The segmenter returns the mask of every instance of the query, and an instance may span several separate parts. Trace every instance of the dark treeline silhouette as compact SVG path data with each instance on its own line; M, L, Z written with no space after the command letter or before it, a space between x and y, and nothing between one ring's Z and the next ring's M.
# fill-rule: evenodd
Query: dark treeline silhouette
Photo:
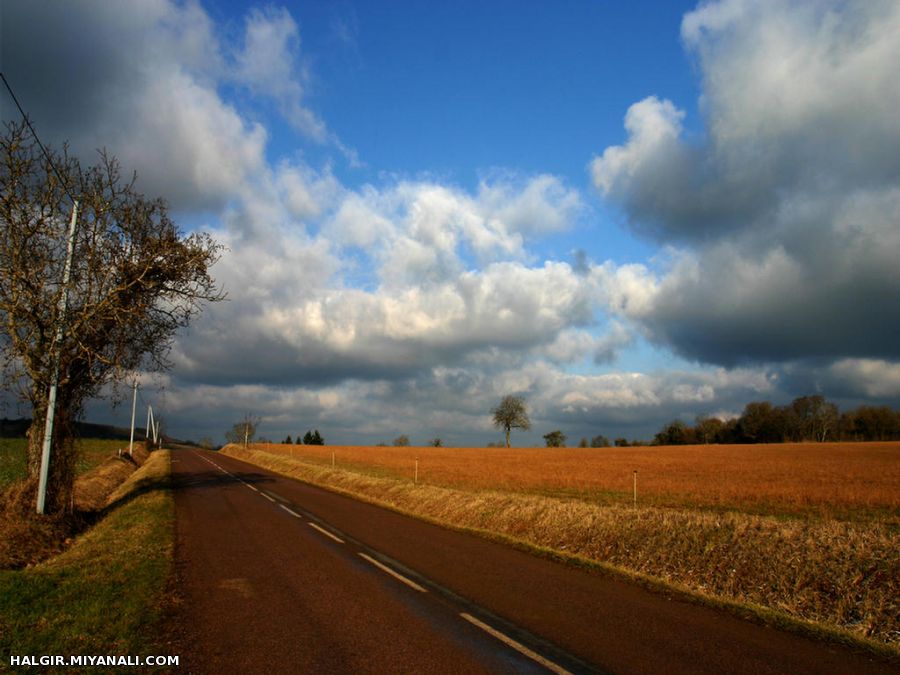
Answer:
M709 416L698 416L693 427L680 420L674 420L663 427L654 437L653 445L803 442L801 441L883 441L900 439L900 412L887 406L862 406L841 414L837 406L820 395L798 397L788 405L776 406L766 400L747 404L740 417L725 421Z

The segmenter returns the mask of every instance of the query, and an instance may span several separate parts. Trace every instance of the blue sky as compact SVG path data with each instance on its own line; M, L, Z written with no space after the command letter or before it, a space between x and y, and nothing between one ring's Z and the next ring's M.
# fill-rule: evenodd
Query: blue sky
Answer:
M333 443L375 443L406 434L416 443L438 436L450 444L475 445L498 439L488 412L508 392L525 397L535 424L519 443L541 444L541 435L559 427L574 440L599 434L648 438L670 419L736 415L748 401L822 393L846 407L864 402L900 405L900 284L895 265L900 246L900 87L893 71L900 58L900 7L887 0L659 2L341 2L251 3L156 0L53 2L12 0L2 9L2 66L46 142L66 141L88 162L104 146L138 174L141 190L165 197L185 230L205 229L229 247L214 271L231 300L211 307L173 344L171 373L141 375L145 398L158 400L173 434L216 439L248 411L263 418L261 433L276 438L317 427ZM122 421L126 415L99 402L88 413L101 421ZM4 120L16 114L4 100Z
M364 157L368 170L360 173L369 181L380 171L429 172L447 175L465 185L474 184L478 172L493 167L513 167L528 173L551 173L565 176L576 185L586 183L586 149L622 136L623 111L633 102L653 93L692 105L696 95L688 61L681 47L677 27L687 3L569 3L563 12L551 3L386 3L337 4L322 3L296 7L315 72L311 99L334 130Z

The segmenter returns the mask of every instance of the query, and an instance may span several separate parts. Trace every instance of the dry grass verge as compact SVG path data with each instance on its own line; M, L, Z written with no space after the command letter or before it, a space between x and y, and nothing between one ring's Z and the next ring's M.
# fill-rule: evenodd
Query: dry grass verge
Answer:
M412 485L412 481L366 475L302 462L266 452L227 446L223 453L305 481L356 495L401 511L457 527L488 532L551 551L646 576L702 596L778 614L826 627L833 635L843 634L900 655L900 536L887 520L874 519L864 523L764 516L735 512L715 512L681 508L606 506L574 500L524 494L464 490L426 485Z
M110 456L104 462L80 476L76 481L74 491L75 510L83 512L98 511L105 506L110 495L140 466L145 462L149 454L144 443L134 446L134 456L130 458L127 454Z

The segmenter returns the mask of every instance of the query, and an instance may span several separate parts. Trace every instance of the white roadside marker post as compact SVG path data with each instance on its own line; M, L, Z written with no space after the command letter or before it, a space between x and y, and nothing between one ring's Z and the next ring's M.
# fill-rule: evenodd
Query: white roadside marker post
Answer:
M633 470L633 505L636 509L637 503L637 486L636 488L637 482L637 470Z
M131 422L131 426L129 450L129 456L133 458L133 453L134 435L135 425L136 403L138 385L136 379L133 385L133 400Z

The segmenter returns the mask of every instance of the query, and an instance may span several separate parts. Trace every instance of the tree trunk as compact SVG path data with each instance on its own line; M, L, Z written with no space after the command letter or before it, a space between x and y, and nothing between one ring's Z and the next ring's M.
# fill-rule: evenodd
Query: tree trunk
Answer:
M509 448L510 446L510 427L506 427L506 447Z
M57 401L51 445L44 514L53 514L71 511L77 455L74 440L74 426L65 405ZM33 406L33 421L28 433L27 462L28 473L36 504L44 437L47 405L45 401Z

